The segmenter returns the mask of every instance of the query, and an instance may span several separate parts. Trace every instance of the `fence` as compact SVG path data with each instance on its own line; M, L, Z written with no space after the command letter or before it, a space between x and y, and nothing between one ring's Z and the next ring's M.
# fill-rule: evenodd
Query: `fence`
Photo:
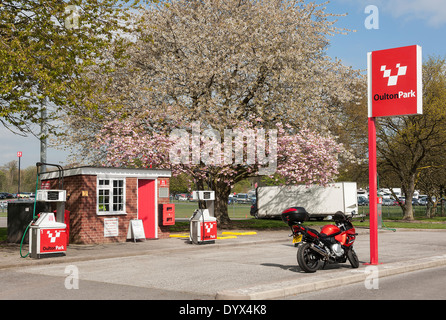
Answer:
M3 202L0 202L0 214L7 213L7 203Z
M445 209L442 213L442 208L439 204L436 208L425 206L417 206L413 205L414 218L421 217L427 217L427 210L430 208L431 212L431 216L446 216ZM403 217L403 212L401 207L397 205L398 206L382 206L382 215L383 219L397 219ZM369 206L360 206L358 210L358 214L364 215L362 214L368 215L369 211Z

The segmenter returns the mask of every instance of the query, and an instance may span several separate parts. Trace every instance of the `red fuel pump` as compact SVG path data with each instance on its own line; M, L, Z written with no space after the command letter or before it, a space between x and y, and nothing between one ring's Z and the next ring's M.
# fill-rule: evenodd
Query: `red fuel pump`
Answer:
M65 255L67 244L67 239L66 224L60 222L56 222L53 212L46 212L38 214L40 216L31 226L29 236L29 250L31 258L40 258L44 255L46 256Z
M217 222L214 216L214 209L215 191L193 191L193 199L200 201L204 201L206 205L205 209L202 208L195 210L190 220L190 242L194 244L209 243L214 243L217 238Z
M42 212L37 215L35 211L36 206L34 203L33 221L28 225L29 231L29 254L31 258L40 258L46 256L66 255L68 240L67 226L65 223L65 214L68 212L65 210L66 194L66 190L63 190L63 171L62 166L38 162L36 165L38 171L39 167L43 165L50 165L58 167L59 175L59 190L37 190L39 173L37 175L35 202L55 203L57 207L56 213L50 212Z

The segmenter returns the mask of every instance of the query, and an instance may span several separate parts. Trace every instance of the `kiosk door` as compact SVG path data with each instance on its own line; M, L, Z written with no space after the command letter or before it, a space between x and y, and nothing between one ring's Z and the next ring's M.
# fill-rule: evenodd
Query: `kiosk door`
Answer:
M156 200L156 180L142 179L138 179L138 218L142 220L145 234L146 238L150 239L157 238L157 227L158 223L157 219Z

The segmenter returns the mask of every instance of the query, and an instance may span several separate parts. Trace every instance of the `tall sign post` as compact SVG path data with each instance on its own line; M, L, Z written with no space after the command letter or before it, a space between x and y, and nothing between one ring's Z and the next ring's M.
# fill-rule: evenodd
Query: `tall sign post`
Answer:
M376 126L375 121L376 117L396 116L422 114L422 50L420 46L414 45L410 46L377 51L369 52L367 56L368 68L368 116L369 148L369 181L370 249L370 264L374 265L378 264L378 241L377 208L377 171L376 148Z
M20 194L20 179L21 181L20 177L21 165L20 161L22 156L22 152L20 151L17 152L17 157L19 158L18 165L18 189L17 193Z

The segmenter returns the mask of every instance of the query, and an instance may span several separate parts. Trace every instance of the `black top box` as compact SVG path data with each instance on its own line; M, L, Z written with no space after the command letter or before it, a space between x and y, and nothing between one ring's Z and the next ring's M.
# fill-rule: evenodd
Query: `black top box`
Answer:
M301 223L308 220L309 219L309 215L305 208L301 207L292 207L283 211L281 215L282 220L286 223L290 225Z

